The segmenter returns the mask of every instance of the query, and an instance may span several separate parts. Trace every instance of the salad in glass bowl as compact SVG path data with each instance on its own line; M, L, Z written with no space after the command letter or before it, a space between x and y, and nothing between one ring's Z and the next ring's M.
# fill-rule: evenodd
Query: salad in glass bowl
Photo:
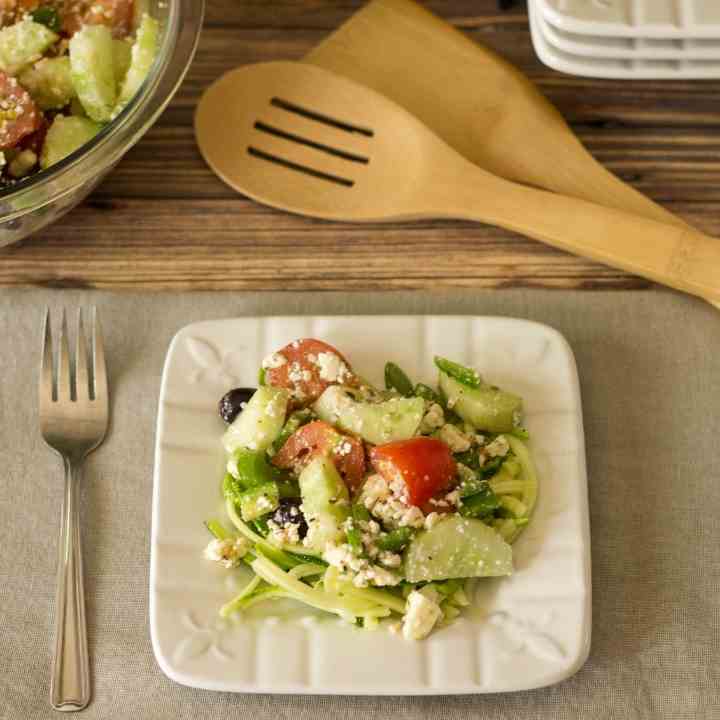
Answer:
M54 165L92 139L123 110L141 87L152 66L158 51L159 22L148 13L144 0L0 0L0 191Z
M263 360L257 389L233 388L220 400L220 415L228 425L222 440L228 458L222 485L227 518L206 521L212 537L203 555L230 570L246 564L254 572L251 581L219 611L224 617L275 598L290 598L372 630L386 618L389 629L415 641L457 618L469 603L467 584L475 579L511 575L513 568L512 544L530 520L537 495L537 481L522 422L522 399L489 383L472 369L437 356L438 387L414 382L393 362L385 364L385 388L371 387L336 348L315 338L296 340Z

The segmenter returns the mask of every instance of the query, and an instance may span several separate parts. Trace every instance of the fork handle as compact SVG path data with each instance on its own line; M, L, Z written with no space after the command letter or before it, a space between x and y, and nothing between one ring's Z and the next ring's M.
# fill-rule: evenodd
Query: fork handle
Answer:
M581 200L520 185L498 178L464 160L447 168L445 173L433 178L433 198L424 207L435 217L441 216L486 222L511 230L556 247L636 274L701 297L715 304L720 302L720 240L706 235L687 226L673 226Z
M61 711L74 711L84 709L88 704L91 696L84 591L79 510L79 495L80 477L79 466L64 457L65 475L65 487L59 544L55 624L55 642L50 691L52 708Z

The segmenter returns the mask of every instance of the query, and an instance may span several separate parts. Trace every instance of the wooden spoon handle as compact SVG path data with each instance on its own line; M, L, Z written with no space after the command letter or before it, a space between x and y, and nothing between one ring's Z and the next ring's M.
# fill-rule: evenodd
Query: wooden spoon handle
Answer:
M720 240L703 234L687 226L670 225L573 198L530 188L497 178L469 163L465 163L462 168L456 166L452 177L435 185L433 215L488 222L573 253L640 275L669 286L704 298L714 304L720 302Z

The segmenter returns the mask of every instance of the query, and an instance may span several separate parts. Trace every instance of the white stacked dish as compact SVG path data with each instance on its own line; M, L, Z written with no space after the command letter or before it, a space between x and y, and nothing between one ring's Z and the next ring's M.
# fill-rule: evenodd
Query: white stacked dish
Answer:
M569 74L600 78L659 79L720 78L720 0L529 0L529 10L534 48L541 60L550 67Z

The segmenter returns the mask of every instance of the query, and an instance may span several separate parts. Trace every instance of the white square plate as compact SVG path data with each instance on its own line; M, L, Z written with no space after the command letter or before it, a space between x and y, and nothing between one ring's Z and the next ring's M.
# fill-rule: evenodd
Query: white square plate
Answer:
M588 657L591 628L590 546L584 442L578 379L572 351L561 335L549 327L522 320L487 317L338 317L241 319L198 323L180 330L170 346L161 387L154 482L150 595L151 634L157 662L170 678L185 685L225 691L274 693L404 695L482 693L528 689L555 683L575 673ZM231 573L201 557L209 537L202 521L223 515L219 487L223 469L222 424L216 412L218 400L232 386L255 386L259 364L266 355L298 337L317 337L337 346L363 376L381 385L385 360L393 359L418 381L434 382L433 355L440 354L481 369L487 378L522 395L540 480L539 501L531 524L515 545L516 572L508 579L479 581L472 613L422 642L409 642L384 630L368 633L290 602L276 611L269 604L231 622L219 620L218 610L246 581L239 571Z
M552 37L553 32L537 5L531 2L529 8L532 40L535 51L544 64L558 71L577 76L616 79L712 79L720 77L720 59L693 59L689 57L680 57L654 58L648 57L622 58L616 55L607 57L582 55L564 50L555 44Z

